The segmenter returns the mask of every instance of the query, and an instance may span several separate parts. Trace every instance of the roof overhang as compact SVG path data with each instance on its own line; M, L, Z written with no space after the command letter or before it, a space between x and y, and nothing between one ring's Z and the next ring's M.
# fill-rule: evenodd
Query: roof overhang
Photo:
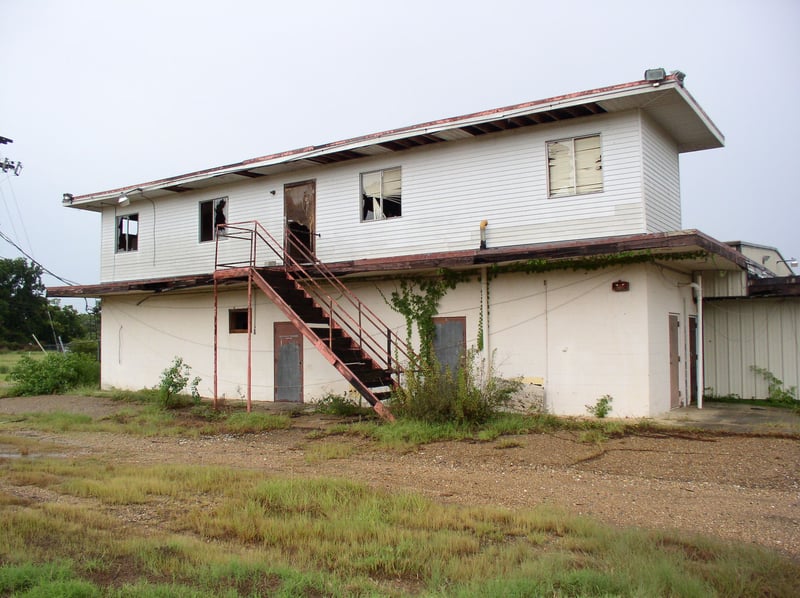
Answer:
M594 268L624 263L655 263L688 273L710 270L719 271L745 270L747 266L747 259L729 246L695 230L667 233L656 233L505 247L334 262L325 264L335 275L342 277L400 276L446 269L460 270L528 263L534 268L538 267L549 270ZM199 275L124 281L78 286L48 287L47 292L49 297L99 297L129 294L151 294L209 287L213 285L213 273ZM236 284L235 279L227 284Z
M606 113L641 110L676 140L678 152L688 152L724 146L724 136L683 86L682 77L673 74L658 82L644 80L549 98L420 124L316 146L310 146L177 176L80 196L64 195L63 204L70 207L99 211L105 206L115 205L123 193L135 200L137 192L153 199L250 179L273 176L288 171L396 152L427 145L478 137L489 134Z

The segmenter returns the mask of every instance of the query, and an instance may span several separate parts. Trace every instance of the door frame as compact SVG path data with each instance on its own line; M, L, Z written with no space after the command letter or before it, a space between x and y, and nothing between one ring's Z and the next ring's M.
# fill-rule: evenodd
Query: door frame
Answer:
M285 184L283 195L284 201L284 231L292 231L306 247L311 256L315 256L316 248L316 179L309 179ZM288 244L288 235L284 233L284 251L296 260L302 263L307 261L305 257L299 255L298 251ZM309 187L309 193L303 195L302 206L292 199L292 189Z

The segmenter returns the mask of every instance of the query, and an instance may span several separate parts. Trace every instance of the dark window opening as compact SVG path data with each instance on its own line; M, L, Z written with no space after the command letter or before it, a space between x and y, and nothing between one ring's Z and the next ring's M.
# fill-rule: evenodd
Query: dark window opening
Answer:
M138 250L138 214L131 214L117 217L116 235L117 239L116 248L116 252L129 252Z
M225 225L227 220L227 198L218 198L212 200L202 201L199 205L200 212L199 216L200 224L199 238L200 242L213 241L216 237L216 232L223 233L219 227Z
M247 333L249 329L249 320L248 309L240 308L229 310L229 333Z
M361 174L361 221L380 220L402 216L401 201L402 197L401 170L399 167Z

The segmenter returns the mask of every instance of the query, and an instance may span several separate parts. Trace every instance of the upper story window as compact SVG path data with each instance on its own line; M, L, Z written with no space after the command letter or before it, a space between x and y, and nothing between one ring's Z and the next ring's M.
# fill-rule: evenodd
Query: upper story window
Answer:
M361 221L381 220L401 216L401 167L381 170L361 174L361 203L360 207Z
M116 232L116 252L138 251L138 214L129 214L117 217Z
M224 225L227 220L227 198L224 197L200 202L199 207L199 238L200 242L211 241L215 239L216 233L219 225Z
M600 134L588 136L564 139L547 142L549 198L598 192L603 191L601 148Z

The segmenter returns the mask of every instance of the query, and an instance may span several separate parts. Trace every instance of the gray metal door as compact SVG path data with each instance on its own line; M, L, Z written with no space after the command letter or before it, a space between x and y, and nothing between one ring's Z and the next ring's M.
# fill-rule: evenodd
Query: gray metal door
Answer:
M274 350L275 358L274 367L275 393L274 400L286 402L303 402L303 354L302 349L303 337L293 324L289 322L274 322Z
M434 353L443 371L449 370L453 373L457 372L462 362L466 349L466 317L438 317L433 319L435 330L435 334L433 346Z

